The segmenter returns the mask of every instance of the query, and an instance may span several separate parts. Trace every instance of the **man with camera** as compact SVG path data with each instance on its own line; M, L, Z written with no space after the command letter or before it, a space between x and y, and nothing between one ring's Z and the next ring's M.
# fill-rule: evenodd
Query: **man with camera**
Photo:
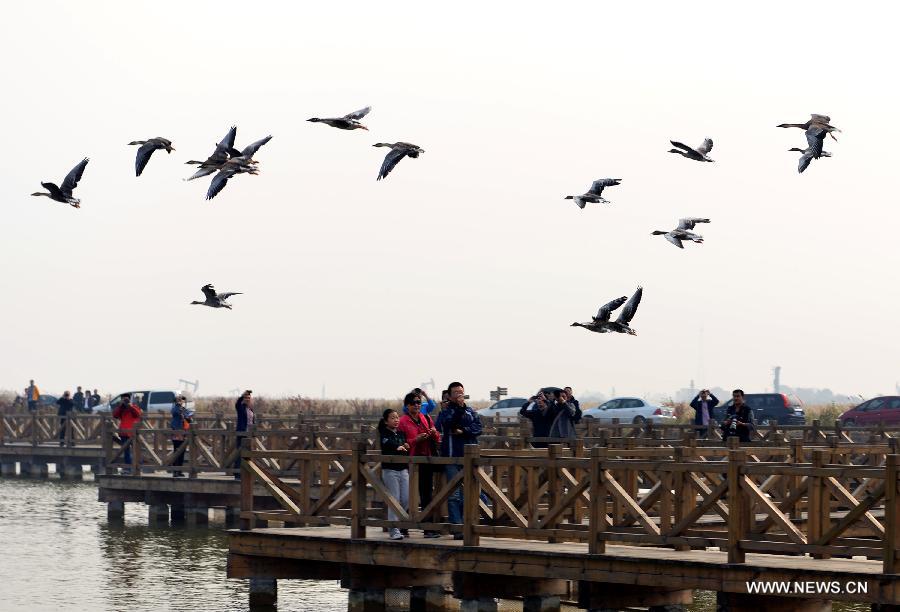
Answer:
M698 438L706 438L708 434L708 429L712 414L713 408L718 405L719 401L708 389L702 389L698 395L689 403L690 407L695 410L694 423Z
M735 389L732 394L733 404L727 408L725 419L722 425L723 433L725 437L738 437L740 442L750 442L750 432L753 427L753 418L752 409L744 402L744 392L740 389Z
M569 396L565 390L557 390L553 392L554 400L551 406L551 411L555 417L550 428L549 436L555 438L574 439L576 435L575 425L581 420L582 413L579 407L569 401Z
M448 457L463 457L465 444L478 444L478 437L482 431L482 425L478 413L466 404L467 397L462 382L452 382L448 388L449 397L447 405L438 416L435 425L436 430L441 433L441 455ZM463 498L462 487L458 486L448 499L448 519L450 523L462 524L463 514ZM447 481L452 480L462 469L462 465L453 464L445 466L445 474ZM456 533L453 539L462 539L462 533Z
M550 437L550 430L556 416L552 410L544 392L540 390L519 410L519 415L531 421L532 425L532 438L546 438ZM534 448L547 448L548 442L536 442L532 441L530 445Z

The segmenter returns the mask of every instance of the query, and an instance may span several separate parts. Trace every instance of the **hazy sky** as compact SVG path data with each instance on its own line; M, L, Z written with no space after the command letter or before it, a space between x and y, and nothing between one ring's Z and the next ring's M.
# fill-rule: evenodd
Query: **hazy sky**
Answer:
M547 384L631 394L677 389L689 383L760 391L771 385L771 365L783 366L782 383L870 395L893 390L898 371L898 206L895 175L898 105L896 5L753 3L584 3L242 3L220 2L19 2L6 7L0 37L4 146L0 149L4 299L0 301L0 387L21 389L32 376L48 392L85 384L113 392L135 387L176 387L178 378L200 379L200 393L224 393L239 386L263 393L343 397L395 397L432 376L440 386L459 378L475 398L499 384L520 395ZM235 178L211 204L203 200L209 180L187 182L187 159L204 159L234 123L239 147L271 133L274 139L257 153L261 173ZM601 304L640 285L646 290L633 324L638 336L594 334L568 324L588 320ZM775 129L777 123L805 121L811 112L828 114L843 133L802 176L790 147L806 145L802 130ZM31 196L42 180L57 182L85 155L92 159L78 188L81 210ZM672 228L682 216L707 216L706 243L679 250L650 231ZM384 182L374 181L385 151L373 142L416 142L426 154L403 161ZM346 113L370 104L369 132L336 130L304 119ZM169 137L178 151L154 154L142 177L134 178L134 139ZM624 179L605 193L613 204L580 209L562 196L584 192L600 176ZM241 291L231 312L189 305L208 281L220 290ZM713 165L668 155L669 138L696 144L711 136Z

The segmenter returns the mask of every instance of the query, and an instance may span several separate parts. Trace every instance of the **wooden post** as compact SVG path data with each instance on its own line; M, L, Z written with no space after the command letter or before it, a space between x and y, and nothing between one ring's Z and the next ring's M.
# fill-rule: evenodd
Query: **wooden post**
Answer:
M38 438L37 415L36 411L31 414L31 442L33 447L38 446Z
M101 460L101 468L100 473L105 474L110 473L110 468L108 467L112 461L113 451L113 441L110 421L107 417L103 416L101 418L101 443L103 450L103 456Z
M803 441L802 439L795 438L791 440L791 461L792 465L796 466L803 463L804 456ZM793 476L788 478L789 484L789 488L785 493L790 494L800 487L802 476ZM792 519L796 519L800 518L801 506L800 500L789 510L789 515Z
M830 494L826 477L814 473L808 479L809 486L808 491L809 498L808 519L808 540L810 544L817 544L830 527ZM814 450L812 466L814 470L824 467L826 463L826 450ZM830 558L830 555L819 553L812 553L812 557L821 559Z
M898 495L898 466L900 466L900 457L895 454L886 455L885 471L885 525L883 571L886 575L898 573L897 553L900 548L900 504L900 495Z
M607 493L602 461L608 450L604 447L592 447L591 452L590 471L589 475L590 479L589 544L589 554L605 554L605 540L601 539L601 535L606 531L606 503Z
M245 467L248 461L254 461L253 459L242 457L240 479L241 486L240 487L241 492L240 505L241 512L240 525L240 530L250 530L254 528L255 522L253 518L244 516L245 513L252 513L254 508L253 488L254 482L254 475ZM250 442L248 438L242 438L241 453L250 450Z
M195 479L198 475L198 466L200 454L200 449L198 448L195 431L192 428L187 430L186 442L188 446L184 450L184 454L189 454L188 458L189 462L189 469L188 478Z
M479 446L475 444L467 444L464 448L463 468L464 472L463 485L463 542L465 546L479 546L479 537L475 530L480 521L480 512L479 506L481 489L476 474L478 467L477 462L480 452Z
M364 539L366 535L366 506L367 502L366 483L363 473L367 443L356 439L353 444L351 464L351 531L351 539Z
M749 526L747 522L749 511L749 504L748 497L741 486L741 474L740 469L746 461L746 451L738 450L730 450L728 454L728 505L729 509L728 532L728 563L745 563L745 553L740 546L740 541L746 533Z
M141 421L136 421L133 426L131 439L132 463L131 470L132 468L132 475L141 476L141 471L140 467L141 465L139 436L141 431Z
M691 479L691 472L685 471L679 471L672 474L674 488L674 520L677 524L695 508L695 495ZM680 462L690 462L694 456L696 439L690 439L691 445L675 449L675 461ZM675 547L675 550L690 550L690 546L680 545ZM666 525L667 530L671 525Z
M548 500L548 509L555 508L560 498L560 487L559 470L555 464L555 460L561 456L562 452L562 444L550 444L548 447L548 462L546 471ZM547 543L557 543L560 541L556 538L550 537ZM556 523L546 525L547 528L553 529Z
M74 417L74 408L65 415L64 425L65 429L63 433L64 433L64 446L68 448L73 446L72 435L73 437L73 431L72 420Z

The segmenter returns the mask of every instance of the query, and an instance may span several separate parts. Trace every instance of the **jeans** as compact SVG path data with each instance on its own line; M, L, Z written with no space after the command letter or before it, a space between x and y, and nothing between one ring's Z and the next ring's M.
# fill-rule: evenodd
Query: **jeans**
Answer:
M123 456L124 463L128 464L130 468L132 461L131 446L127 446L124 451L124 458ZM124 446L132 439L129 437L124 435L120 435L120 444Z
M382 469L382 479L384 484L391 495L398 500L401 506L404 510L408 510L409 500L409 473L408 469L397 470L389 469ZM394 510L388 505L387 517L389 521L397 521L399 518Z
M58 435L60 441L65 441L66 422L68 417L64 415L60 415L59 424L59 437Z
M238 453L233 466L238 471L238 475L240 475L241 461L241 450L243 439L247 437L246 435L240 435L240 433L235 437L236 442L236 446Z
M420 502L420 507L423 511L433 499L433 478L435 465L428 464L419 464L419 477L418 486Z
M462 524L463 520L463 488L461 483L449 496L447 500L448 508L448 522L456 524ZM461 465L446 465L444 471L447 482L453 479L463 469Z

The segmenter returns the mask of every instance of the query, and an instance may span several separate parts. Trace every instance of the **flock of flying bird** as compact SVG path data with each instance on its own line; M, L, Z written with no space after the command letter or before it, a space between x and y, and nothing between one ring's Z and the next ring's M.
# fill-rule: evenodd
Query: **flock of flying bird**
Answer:
M581 327L596 333L621 333L636 335L630 324L641 301L643 291L640 285L631 298L619 297L601 306L597 314L589 321L584 323L574 322L570 326ZM811 114L810 120L801 124L778 124L778 128L804 128L808 148L792 148L788 151L802 153L798 165L798 172L803 174L813 159L832 156L823 149L825 136L829 134L835 140L834 132L841 131L830 124L831 118L825 115ZM680 219L678 225L675 229L667 231L655 230L651 235L663 235L666 239L677 247L683 249L683 241L702 243L704 237L692 231L697 223L710 223L709 218L689 217ZM583 209L587 203L609 203L602 195L604 188L619 185L622 179L605 178L594 181L588 192L577 196L568 195L564 199L573 199L578 207ZM692 147L677 141L670 141L673 147L669 152L698 162L714 162L708 155L713 147L713 141L707 137L700 146ZM616 320L611 320L612 313L624 304Z
M241 150L235 149L236 125L232 127L205 161L190 160L184 163L199 166L198 170L185 180L192 180L214 174L205 198L211 200L224 189L230 179L239 174L258 174L258 162L252 158L260 148L271 140L271 135L256 141ZM621 333L636 335L630 324L640 303L643 289L639 286L631 298L619 297L601 306L596 316L589 322L571 324L598 333ZM802 153L798 163L798 172L803 174L813 159L832 156L823 149L825 136L829 134L836 141L834 133L841 131L830 124L830 117L812 113L810 119L803 124L778 124L779 128L800 128L804 130L808 146L804 149L794 147L788 151ZM80 200L73 195L90 159L85 158L66 175L60 186L49 182L40 183L48 192L34 192L32 196L44 196L80 209ZM425 151L419 146L405 142L377 143L373 147L390 148L383 161L376 180L383 180L404 157L416 158ZM680 219L676 229L666 231L656 230L651 235L662 235L678 248L684 249L683 241L703 243L703 237L693 231L697 223L710 223L708 218L688 217ZM135 162L135 175L140 177L155 150L164 150L169 154L175 151L170 140L159 136L148 140L132 141L129 145L138 146ZM588 191L580 195L567 195L564 199L572 199L580 209L584 209L587 203L610 203L602 195L605 188L619 185L622 179L606 178L595 180ZM322 118L312 117L308 122L321 123L343 130L369 129L360 121L371 111L371 107L367 107L339 117ZM673 148L668 151L698 162L714 162L708 155L713 147L713 141L707 137L698 147L691 147L677 141L670 141ZM206 299L190 303L209 307L232 309L226 300L239 292L217 293L211 283L200 288ZM611 321L612 313L624 304L618 318Z

